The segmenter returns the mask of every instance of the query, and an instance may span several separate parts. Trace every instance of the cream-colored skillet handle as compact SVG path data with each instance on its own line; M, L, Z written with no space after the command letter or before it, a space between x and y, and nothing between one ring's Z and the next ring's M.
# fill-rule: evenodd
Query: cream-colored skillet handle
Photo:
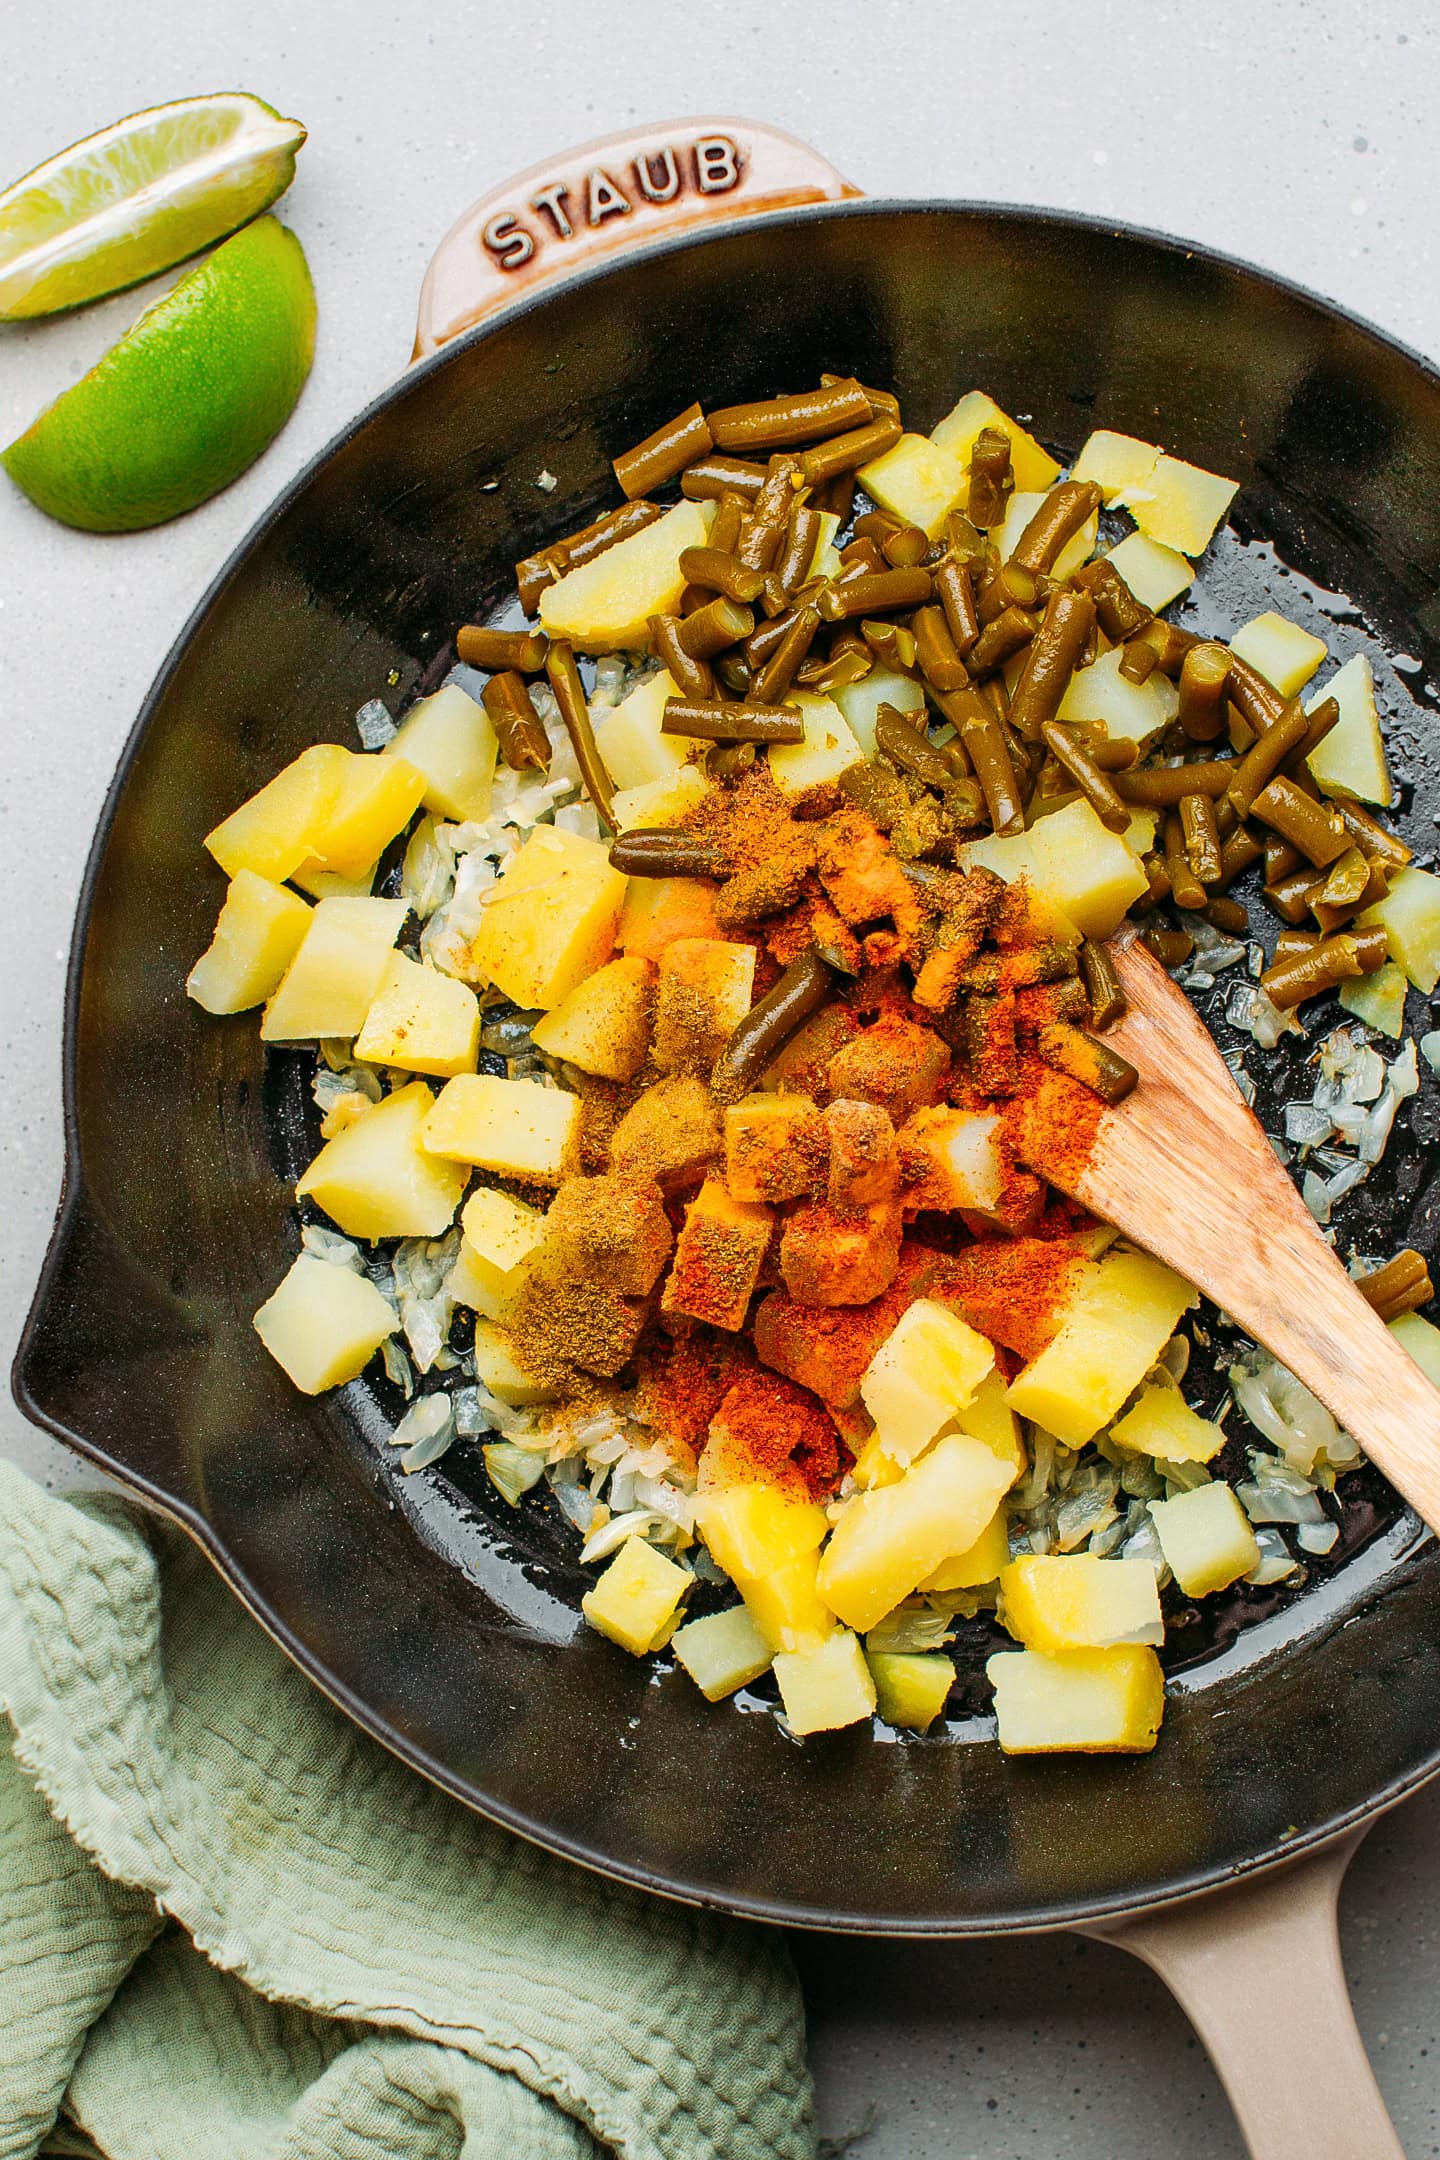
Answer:
M1405 2160L1355 2023L1340 1955L1337 1924L1337 1897L1348 1862L1365 1832L1357 1830L1310 1858L1233 1889L1081 1932L1124 1948L1148 1964L1173 1992L1203 2040L1231 2101L1253 2160Z
M424 357L511 302L602 260L684 231L794 205L856 198L859 193L825 159L796 138L767 125L739 119L697 119L623 131L546 161L484 195L457 220L440 244L426 274L419 305L414 357Z

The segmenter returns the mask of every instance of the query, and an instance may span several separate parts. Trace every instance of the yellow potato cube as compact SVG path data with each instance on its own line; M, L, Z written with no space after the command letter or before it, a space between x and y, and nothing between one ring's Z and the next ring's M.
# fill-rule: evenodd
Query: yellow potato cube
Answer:
M1393 962L1388 961L1370 976L1342 983L1338 1001L1343 1009L1353 1014L1377 1032L1399 1041L1404 1033L1404 1018L1407 984L1403 971Z
M1251 1572L1260 1562L1259 1546L1245 1511L1230 1485L1215 1480L1163 1502L1152 1502L1150 1510L1163 1555L1183 1593L1198 1598L1225 1588Z
M972 1397L996 1363L993 1345L952 1311L922 1297L910 1305L871 1360L860 1383L860 1395L880 1434L885 1452L899 1463L909 1464Z
M448 1157L525 1181L556 1185L570 1168L578 1140L582 1104L577 1096L527 1080L510 1080L487 1074L465 1074L448 1081L425 1120L423 1146L436 1157Z
M733 1200L720 1176L710 1174L688 1209L676 1245L673 1264L662 1294L661 1309L667 1313L679 1313L732 1332L741 1329L771 1240L772 1212L767 1206Z
M1018 487L1007 502L1003 522L991 535L1002 562L1009 561L1024 531L1045 500L1045 491L1021 491ZM1094 513L1064 546L1055 560L1053 575L1061 580L1067 578L1089 560L1094 549L1098 532L1098 513Z
M454 1304L464 1307L491 1321L502 1321L507 1311L507 1301L494 1290L490 1279L470 1244L462 1239L460 1250L445 1282L446 1292Z
M442 1078L475 1071L481 1024L478 1001L472 988L397 951L390 954L378 992L354 1041L354 1056L360 1060Z
M1068 1445L1081 1446L1108 1422L1158 1358L1183 1313L1197 1302L1197 1293L1174 1272L1146 1254L1111 1251L1097 1262L1079 1265L1053 1340L1010 1384L1006 1397L1013 1411L1038 1423Z
M755 947L720 939L678 938L666 946L659 959L652 1050L654 1062L661 1071L687 1070L708 1073L752 1003L756 955Z
M862 759L863 751L836 704L827 698L803 693L788 693L786 703L800 707L806 735L800 744L771 744L767 752L772 777L780 792L794 801L816 790L832 786L842 772Z
M957 849L957 860L961 869L988 868L1008 883L1023 878L1030 887L1032 910L1037 919L1036 935L1076 945L1082 943L1082 934L1042 885L1039 863L1028 833L1010 836L989 835L974 842L962 843Z
M683 550L705 544L714 506L685 500L661 517L555 581L542 592L539 604L540 625L550 636L570 640L578 650L591 653L644 650L650 645L649 618L658 613L675 613L687 581L678 561Z
M311 870L355 880L369 874L383 850L411 819L420 804L426 785L425 775L401 756L346 752L339 787L329 809L311 830L311 856L299 865L295 874L302 882Z
M1141 604L1157 613L1177 599L1193 582L1194 568L1185 556L1137 531L1127 536L1108 552L1107 559Z
M505 865L486 897L480 928L471 944L472 961L477 971L521 1007L551 1010L583 980L611 958L628 880L610 866L606 845L550 826L539 826Z
M875 757L875 725L880 704L887 704L902 714L919 715L925 712L925 694L919 679L876 665L857 682L840 686L833 692L833 700L866 759Z
M829 1528L824 1509L815 1503L800 1500L772 1485L749 1483L700 1490L695 1503L696 1526L714 1560L739 1586L771 1576L802 1555L817 1551Z
M1157 738L1177 715L1179 702L1177 685L1156 668L1142 685L1129 682L1119 671L1123 650L1117 646L1072 676L1056 715L1061 723L1074 726L1103 723L1112 739L1135 742L1141 749Z
M1098 429L1088 437L1068 476L1076 482L1089 481L1101 487L1106 504L1112 503L1128 488L1142 484L1148 479L1161 453L1160 446L1122 433Z
M1264 611L1241 627L1230 639L1231 650L1266 678L1283 697L1293 697L1313 677L1327 655L1325 642L1273 611Z
M456 684L448 684L419 702L407 713L382 755L402 758L424 776L423 806L441 817L459 822L482 821L489 815L498 745L495 729L483 707Z
M230 878L245 868L278 883L288 879L312 851L312 834L320 827L336 799L350 752L336 745L319 744L303 752L207 835L204 845Z
M818 1589L819 1551L814 1550L798 1555L764 1575L745 1579L738 1585L755 1628L773 1656L782 1652L791 1653L809 1650L825 1640L836 1630L834 1618Z
M661 733L665 703L681 694L671 675L663 669L645 679L608 713L596 708L593 733L605 767L617 789L625 793L662 781L673 782L677 774L691 764L694 745L689 739Z
M677 1630L669 1645L680 1665L710 1702L719 1701L769 1670L772 1654L743 1604L688 1622Z
M923 1182L911 1185L905 1204L939 1211L964 1208L987 1214L1001 1203L1004 1175L998 1149L1000 1115L939 1105L917 1111L904 1125L899 1136L902 1159L909 1163L912 1154L927 1165Z
M1353 656L1305 703L1310 713L1327 698L1334 697L1340 708L1340 720L1306 761L1322 793L1389 807L1395 794L1388 768L1374 692L1373 672L1369 658L1364 653Z
M366 897L371 894L378 869L378 861L357 876L343 875L318 866L318 858L312 858L293 872L293 882L315 899L338 897Z
M617 1081L628 1081L640 1071L648 1053L654 997L655 968L645 959L622 957L605 964L570 991L532 1030L532 1042L544 1054L568 1061L585 1072Z
M907 432L888 450L858 470L856 479L878 506L935 539L948 513L965 502L968 496L968 474L954 454L927 437Z
M837 513L821 511L819 515L819 528L814 552L803 582L838 576L843 568L834 540L842 522Z
M281 885L243 868L230 883L210 945L193 966L185 984L189 996L211 1014L229 1014L248 1009L269 999L290 966L306 933L312 912L307 903Z
M1027 1460L1017 1418L1006 1400L1007 1383L1002 1372L997 1367L987 1375L968 1404L956 1414L957 1429L983 1442L1003 1461L1014 1465L1017 1475L1027 1467Z
M1401 967L1411 984L1429 997L1440 980L1440 877L1410 865L1392 873L1386 898L1364 910L1357 920L1362 927L1376 922L1386 928L1389 957Z
M1220 1451L1226 1438L1222 1427L1203 1418L1187 1406L1177 1388L1148 1382L1142 1389L1135 1404L1111 1429L1111 1438L1124 1448L1169 1462L1208 1462Z
M709 784L702 765L689 762L660 778L617 791L614 796L615 830L623 833L635 827L669 827L680 823L707 794ZM662 738L668 743L676 739Z
M1117 928L1131 903L1149 888L1144 867L1122 834L1109 832L1090 803L1082 798L1037 820L1026 836L1036 863L1037 881L1042 892L1090 939L1104 939Z
M592 1589L581 1598L582 1613L592 1627L633 1654L642 1656L658 1645L693 1580L689 1573L641 1537L633 1536L625 1540Z
M1001 1573L999 1619L1028 1648L1051 1653L1135 1643L1159 1646L1165 1638L1155 1571L1148 1559L1109 1559L1078 1555L1022 1555L1009 1562Z
M303 939L290 966L265 1009L259 1034L264 1042L353 1037L359 1032L384 979L394 943L410 910L404 900L334 897L323 899L311 911Z
M420 1136L434 1101L423 1081L415 1081L391 1094L323 1146L297 1184L297 1197L311 1197L349 1236L371 1240L384 1237L438 1237L450 1226L468 1176L460 1166L427 1153Z
M875 1686L879 1716L892 1727L926 1731L942 1711L956 1675L953 1661L942 1653L866 1652L867 1660Z
M780 1203L814 1189L822 1176L827 1149L826 1135L816 1105L808 1095L758 1095L727 1107L723 1116L726 1154L725 1181L731 1196L738 1201Z
M1009 1560L1009 1530L1006 1510L1002 1505L972 1544L962 1552L941 1562L938 1568L917 1587L923 1592L942 1592L979 1587L997 1581Z
M1006 1754L1053 1752L1149 1752L1155 1745L1164 1710L1164 1678L1154 1650L1145 1646L1123 1646L1050 1655L1032 1650L997 1653L987 1661L986 1673L994 1686L999 1745Z
M992 1520L1000 1500L1014 1479L1014 1466L1001 1462L983 1443L962 1435L943 1436L909 1468L898 1483L852 1497L836 1523L821 1560L819 1588L827 1604L845 1626L867 1631L937 1569L943 1560L968 1548Z
M880 1432L872 1430L856 1457L852 1473L855 1485L859 1490L870 1490L897 1483L904 1476L904 1468L885 1450Z
M475 1322L473 1346L477 1377L481 1385L502 1402L513 1407L530 1407L553 1399L557 1391L554 1386L522 1368L515 1358L513 1347L504 1330L484 1317Z
M818 1646L802 1652L778 1654L772 1664L789 1728L798 1736L841 1728L870 1717L876 1708L876 1689L857 1636L839 1629Z
M1129 509L1138 527L1152 539L1192 557L1200 555L1209 544L1237 492L1239 483L1163 453L1144 480L1123 489L1116 499Z
M1388 1323L1390 1331L1434 1385L1440 1386L1440 1330L1418 1313L1413 1312L1402 1315Z
M1015 487L1020 490L1044 492L1060 477L1061 468L1037 441L1004 412L985 392L975 391L966 394L931 432L931 440L954 456L964 468L969 465L977 437L986 426L1004 432L1010 440Z
M364 1275L302 1252L270 1298L256 1312L253 1324L265 1347L300 1391L313 1395L357 1377L381 1343L399 1327L397 1315L380 1292Z
M492 1188L479 1187L467 1198L461 1216L463 1234L462 1255L467 1255L474 1279L486 1286L500 1308L516 1293L525 1263L545 1240L546 1216Z

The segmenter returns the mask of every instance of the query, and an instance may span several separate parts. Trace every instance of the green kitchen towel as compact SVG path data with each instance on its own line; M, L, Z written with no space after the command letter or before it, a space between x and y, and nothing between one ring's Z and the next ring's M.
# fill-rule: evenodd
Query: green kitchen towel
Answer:
M181 1536L107 1495L59 1500L0 1464L0 1696L12 1749L0 1745L0 2160L42 2152L143 2160L587 2160L801 2160L815 2149L799 1992L778 1936L614 1888L499 1831L435 1790L359 1732L289 1664Z

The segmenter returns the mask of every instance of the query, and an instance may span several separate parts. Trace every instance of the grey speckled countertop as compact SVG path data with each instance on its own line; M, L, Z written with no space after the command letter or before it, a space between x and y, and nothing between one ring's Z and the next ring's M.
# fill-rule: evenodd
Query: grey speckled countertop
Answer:
M1013 0L1008 7L804 0L496 4L401 7L396 0L255 0L222 11L151 0L129 8L72 0L58 19L32 6L7 20L4 180L125 112L202 89L246 87L307 122L312 136L282 213L304 240L320 296L317 366L296 417L267 455L227 495L170 528L104 541L54 527L0 483L0 853L9 875L3 946L0 1322L7 1364L39 1263L60 1180L59 1055L63 952L93 822L132 716L173 635L226 554L294 470L406 363L418 286L433 243L480 189L562 148L635 121L730 111L773 121L810 139L871 194L971 197L1076 208L1184 235L1274 269L1341 302L1422 351L1440 354L1440 251L1433 220L1440 30L1426 0L1213 0L1204 8ZM870 2123L865 2160L1229 2160L1242 2149L1207 2059L1160 1985L1120 1953L1060 1938L925 1948L810 1937L796 1944L810 1991L823 2122L833 2135ZM1354 1865L1344 1898L1344 1947L1363 2029L1411 2160L1440 2152L1440 1791L1431 1790L1378 1828ZM0 441L87 367L137 312L133 295L55 325L0 334ZM0 1402L0 1451L58 1482L72 1467Z

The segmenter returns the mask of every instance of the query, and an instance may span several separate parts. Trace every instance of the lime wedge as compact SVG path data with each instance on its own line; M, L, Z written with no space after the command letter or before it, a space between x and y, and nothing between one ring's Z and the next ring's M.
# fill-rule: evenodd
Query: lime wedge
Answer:
M291 414L311 366L317 310L310 273L297 238L267 215L235 234L143 313L127 335L0 454L0 463L38 507L67 524L94 531L124 531L150 526L189 510L228 484L260 454Z
M0 196L0 320L24 318L72 308L139 282L199 252L253 218L275 201L293 179L296 153L307 138L303 127L247 93L225 93L179 101L131 116L69 148L25 176Z

